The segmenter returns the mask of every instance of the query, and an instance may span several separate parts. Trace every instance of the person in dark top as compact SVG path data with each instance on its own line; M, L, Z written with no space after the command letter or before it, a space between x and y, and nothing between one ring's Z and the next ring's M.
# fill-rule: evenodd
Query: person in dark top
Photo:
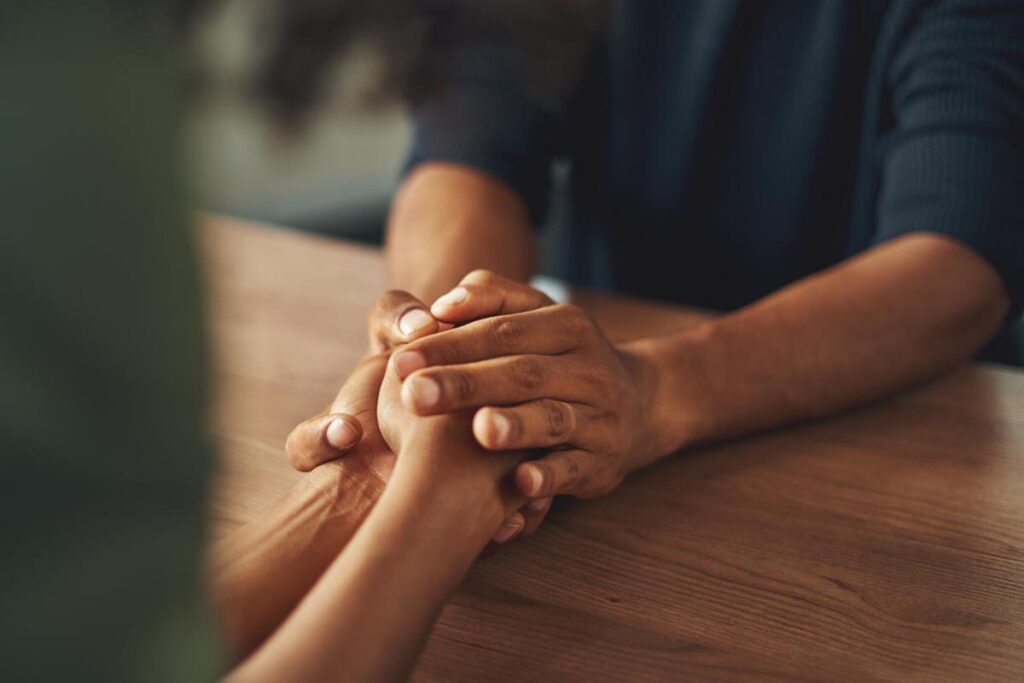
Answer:
M393 288L370 317L375 350L407 344L395 360L408 406L423 414L475 408L474 433L487 448L551 448L544 458L518 466L521 491L534 500L505 539L535 527L554 494L590 496L610 491L627 473L678 449L843 410L927 379L972 357L1018 316L1024 291L1024 7L1020 0L906 0L851 2L796 2L789 0L654 0L612 3L605 26L578 60L547 59L497 30L450 45L442 65L444 85L419 98L414 109L415 139L404 178L393 204L386 242ZM722 311L724 315L691 331L614 346L574 307L556 306L523 283L535 272L533 227L544 217L552 161L570 161L570 272L575 282ZM303 457L324 461L341 455L359 437L327 433L330 415L297 426L295 443L314 444ZM439 333L440 322L459 326Z

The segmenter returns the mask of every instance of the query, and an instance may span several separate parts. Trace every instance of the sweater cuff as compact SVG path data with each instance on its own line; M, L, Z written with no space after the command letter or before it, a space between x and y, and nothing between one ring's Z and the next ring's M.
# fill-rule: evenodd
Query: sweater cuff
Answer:
M1024 184L1024 154L1014 146L981 134L959 131L939 133L904 142L887 157L879 209L877 243L911 232L926 231L947 235L965 244L988 261L1000 275L1011 298L1013 316L1024 308L1024 204L1020 198Z
M430 161L442 161L464 165L482 172L506 184L522 198L528 209L532 223L537 226L542 222L547 206L550 188L550 170L552 154L551 115L515 92L479 84L464 84L417 106L412 111L415 129L412 148L401 173L405 175L419 164Z

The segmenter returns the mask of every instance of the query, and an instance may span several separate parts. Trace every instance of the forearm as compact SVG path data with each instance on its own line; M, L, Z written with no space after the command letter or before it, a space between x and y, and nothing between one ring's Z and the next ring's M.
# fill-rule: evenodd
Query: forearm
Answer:
M240 659L249 654L274 631L309 590L355 533L383 491L383 482L357 457L324 464L305 476L288 495L254 520L229 535L213 548L211 592L233 659Z
M682 334L630 345L655 368L657 420L662 441L654 451L662 454L691 443L732 437L802 419L830 414L925 379L970 357L996 330L1007 311L1008 299L998 276L985 261L963 246L936 235L916 234L886 244L817 275L805 279L749 307Z
M235 672L231 680L303 680L404 681L441 607L502 520L510 504L497 483L514 462L498 456L485 457L476 446L420 433L405 442L400 459L407 459L407 467L399 466L377 506L354 538L296 610L268 642ZM446 458L464 461L455 467L437 466L437 461L424 459L423 452L440 447L448 450ZM412 460L423 458L428 468L418 468Z
M505 185L474 170L453 164L429 163L416 168L402 184L394 200L387 232L386 251L390 287L405 290L428 303L451 288L470 271L483 268L524 282L533 274L535 265L535 244L526 207L520 198Z

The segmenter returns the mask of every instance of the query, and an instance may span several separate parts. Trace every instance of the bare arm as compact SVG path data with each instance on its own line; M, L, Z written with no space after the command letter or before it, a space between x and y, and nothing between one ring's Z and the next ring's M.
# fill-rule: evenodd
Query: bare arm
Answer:
M593 497L614 488L625 474L677 449L700 442L733 437L803 419L827 415L911 385L965 361L993 335L1008 310L1008 295L998 274L986 260L950 238L918 232L894 240L786 288L746 308L678 334L612 346L585 315L573 306L548 306L532 311L475 320L497 303L524 296L525 285L498 278L462 284L469 296L458 304L434 304L434 315L459 327L412 342L398 353L396 366L417 369L404 375L403 396L409 408L424 415L477 407L473 428L479 443L489 448L556 448L543 459L520 464L516 478L523 493L535 499L561 493Z
M212 548L210 591L233 660L242 659L260 645L284 620L350 540L377 501L394 466L394 455L377 428L377 398L383 379L387 358L383 355L368 357L358 365L329 412L351 415L366 431L345 458L325 463L307 474L285 498L281 499L249 523L229 534ZM327 447L322 431L297 430L288 442L289 454L298 469L311 469L316 463L306 458ZM335 419L328 415L311 422Z
M430 302L453 286L467 273L476 269L488 269L516 281L526 281L533 274L535 265L535 244L526 208L521 199L508 187L478 171L454 164L426 163L416 168L403 183L394 200L387 233L386 252L390 283L393 288L407 291L426 302Z
M406 678L438 612L504 517L523 502L500 484L518 460L514 455L484 457L470 434L467 416L419 418L405 435L395 472L377 506L349 544L276 633L229 677L234 681L292 680L397 681Z
M253 521L229 535L214 550L211 591L232 659L242 659L258 647L284 620L353 536L383 491L383 483L357 456L321 465L309 474L285 497Z
M655 368L651 377L668 377L658 389L657 452L696 441L728 437L803 418L831 413L928 377L973 354L996 330L1009 305L1005 291L993 268L967 248L944 236L917 232L881 246L780 291L751 306L686 334L649 341L632 346ZM431 302L471 270L483 268L515 281L525 281L532 271L533 246L524 205L508 188L478 172L451 164L424 164L406 180L396 198L388 234L388 257L393 283Z
M656 416L662 434L668 438L660 450L669 450L692 442L729 437L802 419L827 415L919 382L968 359L994 334L1008 310L1009 298L996 271L983 259L959 243L939 235L916 233L889 242L818 274L802 280L746 308L681 335L643 342L633 347L657 369L675 367L675 372L666 372L653 405L665 399L663 414Z
M385 375L386 355L368 357L357 368L345 387L361 396L372 390L381 398L347 407L368 431L348 457L316 467L285 498L220 543L214 552L213 595L235 659L247 659L233 675L241 680L394 680L406 674L439 608L485 543L522 499L499 486L499 479L516 465L516 455L484 457L472 438L467 415L416 420L400 408L398 375L393 368ZM338 401L348 401L344 388ZM296 452L310 452L311 443ZM401 449L401 460L392 454Z
M371 352L387 352L396 345L436 332L439 327L428 311L429 303L473 268L490 268L522 282L533 273L535 245L525 204L510 188L480 172L462 166L434 162L422 164L405 179L394 200L387 234L386 255L392 291L386 292L379 300L369 319ZM351 381L342 388L327 414L316 416L297 426L289 439L289 455L298 469L308 470L323 462L358 454L364 441L380 437L374 420L366 420L355 408L376 401L377 391ZM514 513L496 537L499 542L511 538L517 531L540 522L535 510L524 510L525 517ZM282 615L280 609L265 605L257 608L269 617L255 620L264 624L260 631L278 622L269 615ZM345 436L327 429L333 420L347 421L356 431ZM258 642L241 634L231 640L252 645ZM240 541L228 554L237 554L245 542ZM277 544L257 542L255 547L269 547ZM240 614L237 610L229 608L228 614Z

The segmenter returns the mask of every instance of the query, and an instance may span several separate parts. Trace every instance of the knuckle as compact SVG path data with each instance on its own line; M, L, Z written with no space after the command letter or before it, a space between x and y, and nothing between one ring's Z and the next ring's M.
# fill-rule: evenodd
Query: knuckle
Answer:
M408 293L401 290L388 290L378 297L371 315L376 315L378 316L385 315L397 307L408 301L412 297Z
M563 491L581 498L593 498L605 495L615 489L623 479L624 475L608 465L595 459L593 455L577 451L571 454L565 454L564 466L566 481L562 487Z
M574 417L570 408L564 403L560 401L549 400L545 402L545 409L549 434L552 437L564 437L571 433Z
M446 389L445 393L451 396L451 398L460 402L465 402L470 400L476 395L478 383L475 376L470 373L462 371L451 371L443 375L443 383Z
M287 437L285 445L285 449L288 459L294 463L294 461L298 453L297 437L298 428L296 428Z
M576 315L578 307L572 304L564 303L559 303L552 306L553 311L561 317L568 319Z
M461 345L452 343L434 342L437 340L429 340L429 342L423 344L421 350L429 365L453 365L459 362L464 355Z
M575 332L580 332L588 329L592 326L588 315L577 305L563 303L555 305L556 311L563 322L570 331Z
M440 343L429 335L404 345L400 348L404 351L415 351L422 355L428 366L449 365L455 364L458 356L457 348L455 344Z
M486 269L474 269L467 274L461 281L462 283L471 284L486 285L494 283L498 276L494 273Z
M582 467L577 457L572 455L565 455L565 477L564 484L569 486L578 487L583 486L589 477Z
M512 350L518 349L522 343L523 333L520 325L515 321L505 318L496 318L490 325L490 334L494 342L500 348Z
M292 431L286 442L286 455L290 464L294 469L305 472L311 470L313 465L305 450L301 445L302 436L301 433L301 426Z
M515 383L521 388L529 393L537 390L543 385L545 377L545 373L543 365L536 358L522 358L513 364L513 375Z
M622 427L624 421L622 415L615 411L609 411L607 415L604 418L605 424L613 433L619 431Z

